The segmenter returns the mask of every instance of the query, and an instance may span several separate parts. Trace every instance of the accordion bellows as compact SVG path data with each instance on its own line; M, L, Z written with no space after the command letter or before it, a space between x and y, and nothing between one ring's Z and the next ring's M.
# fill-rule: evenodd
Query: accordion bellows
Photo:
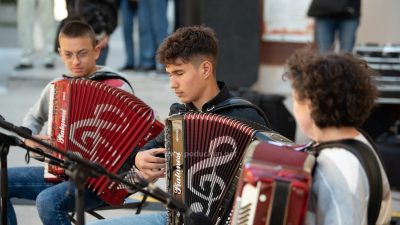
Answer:
M133 95L120 89L96 81L76 79L65 79L52 83L50 93L49 120L49 132L52 145L62 150L72 151L86 159L96 162L112 173L120 175L122 167L132 166L131 157L132 153L160 133L163 129L163 124L156 119L155 112L145 103ZM103 176L95 178L88 178L86 185L108 203L113 205L121 203L128 193L123 187ZM49 166L49 172L60 176L64 173L59 167Z

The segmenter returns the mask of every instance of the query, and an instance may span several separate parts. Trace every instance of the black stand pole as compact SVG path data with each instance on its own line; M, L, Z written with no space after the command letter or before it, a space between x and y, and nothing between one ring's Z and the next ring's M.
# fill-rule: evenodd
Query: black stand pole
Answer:
M72 163L75 165L71 165L66 171L69 171L68 176L72 179L75 184L76 188L75 193L75 209L77 217L76 223L77 225L81 225L85 224L84 211L85 213L85 201L84 194L85 182L88 177L88 175L82 167L75 163Z
M1 170L0 174L1 178L0 177L1 187L1 192L0 190L1 196L1 224L7 224L7 215L8 187L8 183L7 162L7 157L9 150L10 144L6 142L8 141L3 140L4 135L0 133L1 138L0 139L0 157L1 163L0 161L1 166Z
M1 224L7 224L8 198L8 172L7 157L9 152L10 146L19 146L24 148L29 151L31 151L50 159L52 163L56 164L59 166L63 167L63 161L51 155L44 152L40 149L34 149L27 146L19 139L17 137L4 134L0 132L0 183L1 181L0 187L1 209Z
M67 154L71 156L69 156L66 165L68 165L66 169L66 173L69 177L74 183L76 187L75 192L75 209L77 218L76 221L76 225L81 225L85 224L85 219L84 215L85 209L85 183L88 177L97 177L97 174L92 170L90 166L83 164L79 163L75 161L78 156L74 154Z

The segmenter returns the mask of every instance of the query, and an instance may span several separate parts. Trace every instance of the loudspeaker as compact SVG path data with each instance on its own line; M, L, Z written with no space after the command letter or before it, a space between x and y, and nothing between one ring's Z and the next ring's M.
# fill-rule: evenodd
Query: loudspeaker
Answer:
M219 53L217 69L217 78L225 82L230 89L237 89L241 87L249 87L257 81L259 65L260 33L260 1L214 0L198 0L182 1L177 1L176 8L179 14L178 26L193 25L198 25L203 24L214 29L217 35L219 42Z
M388 177L390 185L392 189L400 190L400 175L399 177L398 172L400 161L400 139L393 134L388 132L381 135L376 141L376 145L379 152L382 158L385 168L386 173Z
M364 131L365 131L375 140L382 134L390 130L390 128L395 122L396 121L400 119L400 104L378 104L371 112L370 116L369 116L361 127Z
M295 140L296 128L296 122L294 117L289 111L284 104L285 96L281 95L271 94L265 94L255 91L243 88L233 92L234 95L239 96L251 102L261 108L266 115L270 123L272 130L276 131L280 134L293 141Z

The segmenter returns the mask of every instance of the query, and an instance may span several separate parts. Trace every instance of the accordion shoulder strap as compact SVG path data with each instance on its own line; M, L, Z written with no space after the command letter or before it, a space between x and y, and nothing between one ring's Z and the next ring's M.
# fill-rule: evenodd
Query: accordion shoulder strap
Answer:
M371 149L369 146L362 142L354 139L345 139L345 140L329 142L323 143L316 146L316 153L319 154L319 152L326 148L339 147L347 150L356 156L365 170L367 176L370 189L370 196L368 206L368 224L370 225L375 224L378 218L381 206L382 196L382 176L378 159L373 152L375 151L378 156L379 155L376 149Z
M110 79L119 79L123 81L129 86L132 91L132 93L134 92L133 88L128 80L124 77L112 72L103 72L102 70L101 74L94 74L96 75L90 78L92 80L98 81L102 81Z
M252 108L256 110L263 118L266 123L266 125L270 128L271 126L267 117L263 110L256 105L247 100L244 99L239 97L230 97L214 107L210 112L216 112L232 108L243 107L248 108Z

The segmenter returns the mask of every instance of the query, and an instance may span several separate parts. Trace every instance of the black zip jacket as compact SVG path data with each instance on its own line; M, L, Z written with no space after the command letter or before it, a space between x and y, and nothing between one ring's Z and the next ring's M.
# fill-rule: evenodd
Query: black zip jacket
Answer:
M268 127L268 121L265 121L262 115L256 111L253 107L236 107L219 110L215 112L213 110L215 109L226 100L230 98L234 97L223 82L218 82L218 84L220 91L215 97L202 106L201 112L205 112L213 113L239 119L243 121L248 121L252 123L256 123L266 127ZM181 112L200 112L196 109L194 105L190 103L188 104L180 104L176 103L172 105L171 104L169 116ZM161 132L157 137L150 141L140 151L156 148L165 148L165 139L164 132Z

